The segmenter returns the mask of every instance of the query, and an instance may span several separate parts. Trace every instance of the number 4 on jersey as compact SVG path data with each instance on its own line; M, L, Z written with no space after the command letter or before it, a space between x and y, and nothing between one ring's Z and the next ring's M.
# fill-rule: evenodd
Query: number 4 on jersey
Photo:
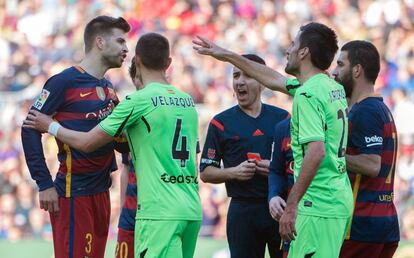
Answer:
M181 145L179 150L178 148L178 144L180 136L182 121L182 119L177 119L176 124L172 147L172 155L173 159L175 159L180 160L180 164L181 168L186 166L186 162L189 158L189 152L187 148L187 137L185 136L181 136Z

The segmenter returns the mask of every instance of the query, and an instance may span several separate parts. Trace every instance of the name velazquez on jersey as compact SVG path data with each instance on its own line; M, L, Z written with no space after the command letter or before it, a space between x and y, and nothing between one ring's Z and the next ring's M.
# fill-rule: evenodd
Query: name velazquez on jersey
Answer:
M154 107L161 106L168 106L185 107L183 108L191 107L195 107L195 105L193 99L190 97L185 98L181 97L171 97L159 96L155 96L157 97L152 97L151 100Z

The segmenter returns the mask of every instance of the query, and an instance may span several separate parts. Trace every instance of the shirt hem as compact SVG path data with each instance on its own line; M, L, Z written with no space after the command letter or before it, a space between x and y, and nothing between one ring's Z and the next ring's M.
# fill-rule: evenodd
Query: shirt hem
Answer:
M318 141L325 142L325 138L320 136L318 137L311 137L303 138L298 141L300 145L301 144L305 144L310 142L314 142Z
M201 221L202 219L202 217L193 218L183 217L160 217L148 216L144 216L136 215L140 217L135 219L138 220L164 220L162 221L169 220L175 220L192 221Z
M99 126L104 132L113 137L115 137L113 136L116 135L111 133L100 124L99 125Z

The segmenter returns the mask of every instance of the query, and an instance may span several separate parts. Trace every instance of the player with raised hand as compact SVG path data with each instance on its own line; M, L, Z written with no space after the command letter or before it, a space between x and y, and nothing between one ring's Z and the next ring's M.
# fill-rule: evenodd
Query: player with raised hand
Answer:
M294 172L295 183L289 195L284 212L279 222L281 236L286 240L292 240L289 251L289 257L338 257L352 211L352 193L349 180L346 172L345 155L348 128L346 116L347 104L343 87L327 76L325 72L329 67L338 49L336 34L331 28L319 23L310 23L301 27L294 40L286 51L288 62L285 68L286 73L296 76L297 80L287 79L279 73L267 67L247 60L241 56L217 46L212 42L202 38L193 41L195 50L200 54L209 55L223 61L230 62L270 89L287 92L294 96L291 126L292 149L295 163Z
M38 131L28 128L22 128L22 142L27 164L32 177L36 182L39 188L39 195L40 207L50 213L53 234L54 252L56 258L89 257L103 257L106 244L109 225L110 211L109 188L111 184L110 173L117 169L114 152L114 144L112 140L92 153L86 153L72 147L57 139L58 150L59 169L54 182L45 162L41 140L41 135ZM57 121L67 128L80 131L87 131L91 129L111 113L115 106L119 102L112 85L104 76L107 70L121 67L128 51L126 44L126 34L130 29L129 24L122 18L115 18L107 16L98 16L90 21L86 26L84 33L85 56L79 65L70 67L48 79L39 98L32 107L32 111L50 115Z
M198 187L196 163L198 118L194 103L191 96L177 89L168 83L165 73L171 62L168 40L162 35L155 33L146 33L139 38L135 51L136 66L143 89L126 96L106 119L88 132L82 132L66 129L49 117L33 110L24 123L25 127L35 128L41 132L48 132L56 136L60 140L77 149L87 152L92 151L112 141L114 137L126 131L137 178L139 199L135 229L135 257L161 257L188 258L193 257L202 215Z

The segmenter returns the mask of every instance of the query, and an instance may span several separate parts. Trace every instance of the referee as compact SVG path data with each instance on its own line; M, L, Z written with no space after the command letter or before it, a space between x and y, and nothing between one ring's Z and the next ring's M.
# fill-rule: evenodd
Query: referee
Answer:
M265 87L244 72L234 66L233 73L233 89L239 104L215 116L210 123L201 159L200 177L204 182L213 183L225 183L228 195L231 199L227 219L227 237L232 258L263 258L267 246L271 257L282 257L280 249L280 237L278 233L278 224L270 215L267 203L268 187L268 167L270 162L274 125L287 117L289 113L285 110L261 103L261 93ZM264 60L258 56L249 54L243 56L257 63L265 64Z

